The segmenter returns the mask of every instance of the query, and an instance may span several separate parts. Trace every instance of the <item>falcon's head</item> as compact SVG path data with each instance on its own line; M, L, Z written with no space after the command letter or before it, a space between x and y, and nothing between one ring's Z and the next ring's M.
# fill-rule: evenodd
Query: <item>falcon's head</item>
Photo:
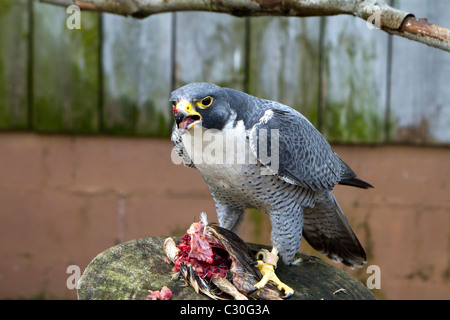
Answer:
M191 83L172 92L170 99L173 109L175 120L181 135L194 127L200 127L206 129L216 129L221 130L226 126L228 122L233 120L232 116L236 112L230 107L231 98L228 90L209 83Z

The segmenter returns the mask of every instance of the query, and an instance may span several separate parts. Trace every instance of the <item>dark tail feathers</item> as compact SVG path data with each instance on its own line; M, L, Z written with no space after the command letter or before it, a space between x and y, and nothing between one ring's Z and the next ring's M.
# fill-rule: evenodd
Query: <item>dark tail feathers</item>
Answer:
M362 189L374 188L372 185L366 182L355 177L353 177L349 179L344 179L339 182L339 184L344 185L346 185L355 187L364 188Z

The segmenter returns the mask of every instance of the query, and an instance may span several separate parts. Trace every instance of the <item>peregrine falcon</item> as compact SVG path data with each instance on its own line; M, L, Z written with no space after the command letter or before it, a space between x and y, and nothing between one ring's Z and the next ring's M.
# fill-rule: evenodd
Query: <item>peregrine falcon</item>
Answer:
M313 248L332 259L350 266L361 266L367 261L365 252L332 194L333 187L338 184L370 189L370 184L357 178L355 173L341 160L318 130L299 112L278 102L261 99L237 90L221 87L208 83L191 83L172 92L170 99L173 109L175 121L171 137L175 150L186 166L196 168L207 184L215 203L219 225L234 232L243 218L244 209L255 208L269 214L272 227L271 241L285 264L292 264L303 236Z

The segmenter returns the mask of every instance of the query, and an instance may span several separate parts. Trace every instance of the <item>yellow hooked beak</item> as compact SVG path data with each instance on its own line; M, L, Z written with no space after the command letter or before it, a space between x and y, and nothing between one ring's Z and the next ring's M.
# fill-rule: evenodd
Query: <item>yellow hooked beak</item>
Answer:
M185 100L180 100L182 101L177 102L173 110L177 126L181 134L185 133L201 121L201 116L195 109L189 101Z

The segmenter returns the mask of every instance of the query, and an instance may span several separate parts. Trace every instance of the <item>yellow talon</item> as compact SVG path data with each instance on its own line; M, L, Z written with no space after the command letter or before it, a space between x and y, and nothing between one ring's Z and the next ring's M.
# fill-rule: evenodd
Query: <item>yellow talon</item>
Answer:
M257 261L251 264L261 271L260 272L263 276L261 280L256 284L254 285L254 289L250 292L253 292L262 288L266 285L268 281L272 281L277 286L278 290L283 291L287 294L282 298L289 298L294 292L294 290L282 282L276 275L274 269L276 268L278 260L278 251L274 246L271 253L267 250L263 249L257 253Z

